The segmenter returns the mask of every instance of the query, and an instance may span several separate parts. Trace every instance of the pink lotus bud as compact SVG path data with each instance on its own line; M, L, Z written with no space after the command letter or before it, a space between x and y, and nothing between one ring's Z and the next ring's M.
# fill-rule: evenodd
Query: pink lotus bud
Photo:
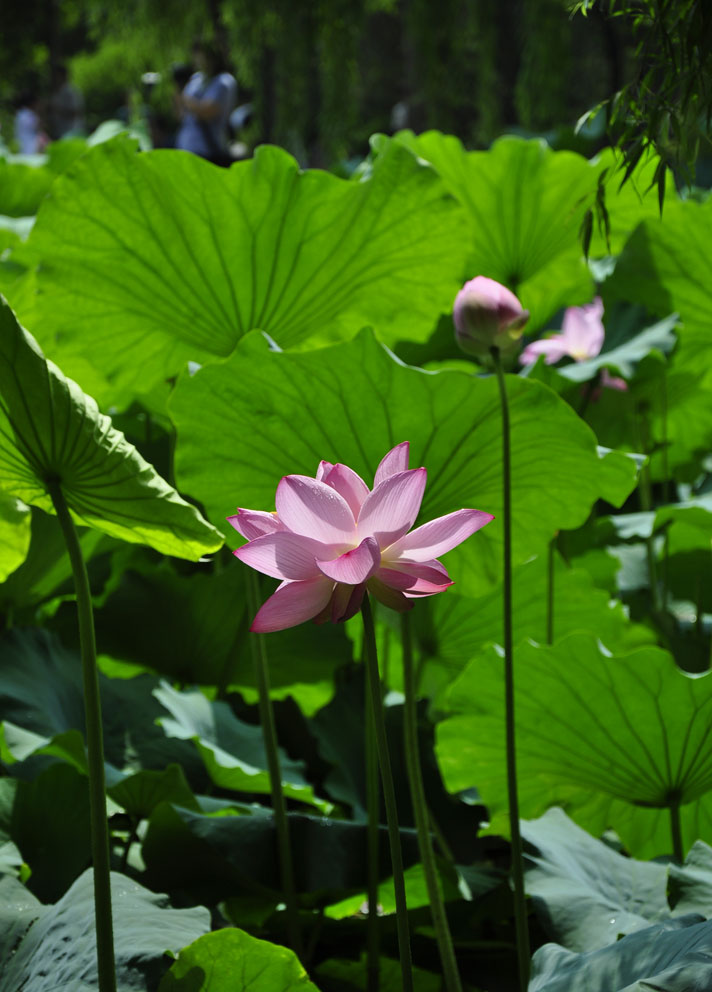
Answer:
M529 317L529 312L523 309L517 297L507 288L490 278L478 276L465 284L455 299L453 314L457 342L465 352L476 356L488 353L492 346L504 351L515 346Z

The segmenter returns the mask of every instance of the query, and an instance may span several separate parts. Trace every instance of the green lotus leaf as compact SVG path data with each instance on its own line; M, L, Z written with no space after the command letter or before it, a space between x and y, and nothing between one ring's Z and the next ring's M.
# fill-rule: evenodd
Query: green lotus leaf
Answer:
M486 644L503 644L503 610L501 585L478 599L457 595L457 585L451 594L431 598L423 602L413 614L413 628L421 664L421 687L432 692L450 683ZM568 567L557 554L554 565L553 633L555 643L575 631L590 631L610 650L626 650L651 641L654 636L644 626L630 623L620 602L612 601L608 593L596 588L590 575L582 569ZM513 618L514 643L528 639L547 643L547 563L544 555L518 566L513 575L513 595L516 608Z
M214 783L222 788L237 792L269 795L271 791L262 728L237 719L226 702L219 701L211 702L200 692L179 692L164 682L153 694L170 715L161 718L160 723L167 736L194 742ZM284 752L280 752L280 769L284 795L328 812L333 808L331 803L316 796L305 777L303 763L289 758Z
M96 975L96 939L94 931L94 887L92 871L88 869L74 883L70 890L55 905L43 905L31 897L20 883L13 879L4 879L0 914L1 930L4 936L9 923L11 940L0 942L0 968L7 989L26 989L32 992L56 992L58 988L86 991L97 986L90 976ZM149 891L123 875L113 873L111 878L117 986L120 991L143 988L155 988L165 970L165 951L177 953L181 947L209 929L210 917L206 908L174 909L166 906L166 897Z
M222 542L218 533L168 485L112 425L110 419L99 412L95 402L43 356L33 337L18 324L10 306L0 297L0 485L6 493L52 513L53 507L48 488L50 480L59 483L76 522L130 542L145 543L163 553L193 559L218 548Z
M268 992L319 992L311 981L295 954L287 948L256 938L240 930L232 928L205 935L181 951L176 961L160 983L158 992L182 992L189 989L193 992L246 992L258 989Z
M684 845L688 847L698 838L712 840L712 751L707 744L712 726L712 676L690 677L678 669L669 653L650 646L623 656L612 656L598 645L595 634L573 634L551 648L522 643L515 652L519 790L522 816L537 816L550 806L561 805L577 823L597 836L612 827L633 855L647 858L672 849L670 807L679 802ZM448 701L454 715L437 727L437 754L446 785L452 792L476 785L491 814L493 829L506 830L506 784L504 742L504 690L502 658L493 650L477 656L450 689Z
M44 167L39 167L16 161L9 161L0 155L0 214L12 217L25 217L36 213L56 177L55 173Z
M602 841L595 839L571 821L561 809L553 808L539 819L522 823L522 837L532 848L526 855L526 891L532 900L537 914L550 937L571 950L587 951L615 943L621 935L644 929L651 924L670 917L670 907L667 900L668 865L639 861L624 856Z
M616 943L595 951L577 954L553 944L545 945L534 954L529 992L647 992L652 989L662 992L706 992L712 980L712 921L701 922L699 917L689 916L683 919L667 921L626 936Z
M2 582L23 563L27 556L29 550L31 537L31 512L29 507L17 498L0 491L0 582Z
M507 137L497 140L488 151L467 152L457 138L433 130L416 137L412 132L400 132L396 139L435 167L447 187L465 209L468 227L463 233L468 249L466 278L482 275L495 279L511 288L531 314L528 330L540 329L560 307L589 302L593 295L593 281L583 259L579 231L585 213L595 195L598 171L585 158L567 151L554 152L542 141Z
M169 407L177 428L176 471L182 487L202 502L211 520L226 531L236 547L240 540L224 519L238 506L271 510L279 477L295 473L314 475L320 459L345 462L371 483L376 466L389 448L404 440L411 441L411 466L426 465L429 475L420 518L421 522L467 506L494 513L497 519L449 557L462 590L473 593L498 580L501 568L502 510L500 410L496 380L447 371L435 374L403 366L365 330L353 342L301 355L271 352L259 334L245 340L225 364L208 366L179 381ZM582 525L598 496L619 505L635 483L634 461L615 452L600 457L592 433L565 403L543 385L512 376L507 378L512 422L513 531L515 560L523 561L539 551L557 529Z
M141 392L181 370L187 360L202 361L229 356L242 335L255 328L267 332L284 348L316 336L343 338L367 323L376 323L389 341L405 335L426 338L442 312L449 310L457 290L465 248L453 232L461 227L461 212L433 170L394 142L361 182L347 181L317 170L300 171L296 161L278 147L259 146L253 159L224 170L188 153L162 150L137 155L135 143L122 137L89 151L58 180L40 214L26 249L39 261L38 296L25 317L50 357L69 368L72 356L83 355L112 382L115 389Z
M97 638L106 654L123 661L147 667L183 684L213 685L240 692L249 703L257 700L257 690L246 610L245 567L232 557L219 571L177 575L167 562L155 565L137 561L124 571L119 584L95 613ZM343 628L329 624L315 640L307 628L278 633L269 638L268 650L272 698L292 696L308 716L332 697L334 670L351 660L352 646ZM122 620L129 612L143 632L140 640ZM72 629L61 629L65 642L72 637Z
M604 204L608 219L608 237L603 217L596 218L593 225L590 254L593 258L619 254L630 234L642 220L660 220L660 212L657 183L654 178L661 159L652 153L643 157L622 186L624 161L617 149L605 148L592 161L599 175L603 175ZM665 212L677 196L675 182L671 170L667 169L665 179Z

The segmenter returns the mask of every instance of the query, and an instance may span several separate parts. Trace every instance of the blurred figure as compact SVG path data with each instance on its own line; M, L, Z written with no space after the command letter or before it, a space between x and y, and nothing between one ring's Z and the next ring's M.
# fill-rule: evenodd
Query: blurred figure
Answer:
M232 160L229 152L227 127L230 114L236 102L237 84L216 47L202 42L196 42L192 50L193 60L196 70L182 89L178 102L182 116L181 123L176 139L176 148L190 151L219 165L228 166ZM174 78L178 82L179 78L174 70Z
M53 87L49 102L49 127L51 138L56 139L82 135L85 129L84 112L84 99L80 90L71 83L66 65L57 65L53 73Z
M47 137L42 130L38 109L38 98L36 92L28 89L20 94L16 101L16 111L14 121L14 135L19 148L19 153L25 155L34 155L42 152L47 144Z

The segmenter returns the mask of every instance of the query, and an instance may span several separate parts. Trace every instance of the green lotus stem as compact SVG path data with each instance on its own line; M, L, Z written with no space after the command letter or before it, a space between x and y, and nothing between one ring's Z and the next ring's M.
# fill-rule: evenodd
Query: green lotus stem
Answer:
M512 861L511 868L514 886L514 908L520 991L526 992L529 978L530 954L523 871L522 843L520 831L517 784L512 616L511 478L510 422L505 379L498 348L491 348L497 379L500 398L502 429L503 493L503 560L504 582L503 596L504 620L505 720L508 806L511 838Z
M377 745L371 697L369 668L364 664L365 676L364 694L365 710L365 753L367 824L367 898L368 906L367 929L367 992L378 992L380 981L380 927L378 915L380 798Z
M111 895L109 837L106 809L102 720L96 653L95 634L90 585L76 529L58 479L48 479L46 485L62 530L72 569L76 596L82 670L89 786L91 842L93 868L98 980L100 992L116 992Z
M445 992L463 992L447 917L431 839L429 818L423 781L418 741L417 720L417 707L409 615L405 612L402 616L403 677L405 701L404 708L404 737L406 764L420 853L434 928L443 971Z
M441 829L435 816L430 808L428 808L429 822L432 833L443 857L453 865L456 865L456 859Z
M639 479L639 489L641 505L644 512L653 512L654 508L653 503L650 467L650 439L648 433L648 427L644 411L638 406L640 447L643 453L649 457L646 464L642 466ZM654 541L653 533L646 540L646 552L649 580L653 609L656 614L660 612L660 602Z
M669 503L669 481L668 442L668 399L667 376L667 364L663 373L661 387L661 431L662 435L661 452L663 483L663 504ZM669 528L666 528L664 538L662 580L662 608L667 611L669 602Z
M294 871L285 801L282 786L276 729L271 698L267 654L263 634L253 632L250 638L258 690L258 705L267 762L278 849L281 879L285 905L288 943L297 956L302 957L302 942L298 911ZM247 592L250 615L254 616L258 610L259 596L257 573L247 568Z
M403 867L394 784L386 733L379 673L375 632L369 597L366 593L361 610L364 628L365 657L368 671L368 684L371 700L378 755L386 813L395 893L397 928L403 992L413 992L412 964Z
M672 800L669 805L671 825L671 830L673 849L673 855L674 859L678 864L682 864L684 860L684 853L682 837L680 810L680 805L679 800Z
M588 381L584 387L581 402L578 411L578 416L582 419L584 419L589 405L594 393L600 382L600 372L597 372L592 379Z
M548 552L547 573L547 610L546 643L552 646L554 639L554 578L555 556L555 546L556 538L552 538L549 544Z

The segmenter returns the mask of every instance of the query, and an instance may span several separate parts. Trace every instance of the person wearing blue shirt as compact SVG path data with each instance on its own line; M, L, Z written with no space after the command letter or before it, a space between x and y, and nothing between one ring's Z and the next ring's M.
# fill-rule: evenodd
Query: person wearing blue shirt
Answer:
M234 76L228 71L217 49L202 42L196 42L193 48L194 64L197 70L190 78L180 94L180 104L183 116L176 140L176 147L194 153L219 165L228 165L230 161L228 143L227 126L230 114L236 104L237 86Z

